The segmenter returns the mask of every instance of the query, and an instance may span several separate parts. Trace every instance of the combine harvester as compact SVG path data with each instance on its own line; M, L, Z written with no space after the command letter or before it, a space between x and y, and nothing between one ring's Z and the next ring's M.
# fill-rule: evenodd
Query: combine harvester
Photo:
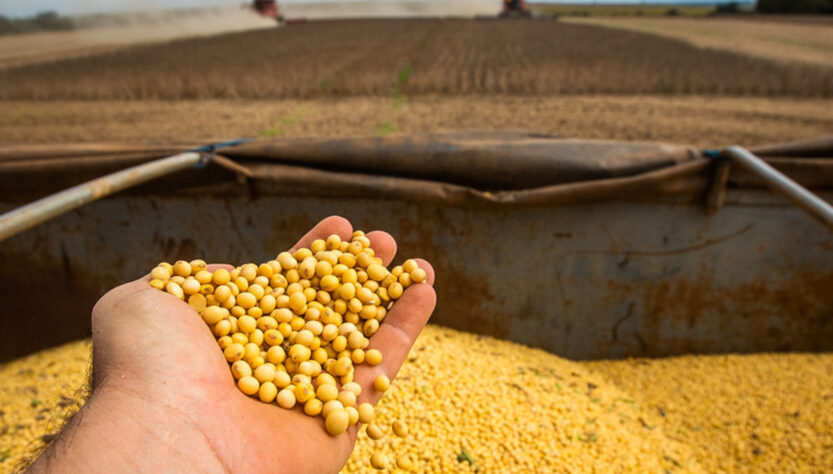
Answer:
M342 139L287 139L202 146L95 145L15 146L0 149L0 281L1 331L16 335L0 348L0 361L89 335L90 309L105 290L143 274L160 260L201 257L218 262L264 261L292 243L298 234L329 214L344 214L358 227L387 229L397 238L401 254L424 256L436 266L438 302L433 322L506 338L574 359L588 359L706 353L833 350L833 209L833 139L746 149L702 150L683 145L580 140L522 133L484 132ZM51 310L39 310L43 295L49 296Z
M526 19L532 18L532 15L527 5L525 0L504 0L502 10L497 17L504 19L511 19L515 18Z
M496 16L480 15L474 17L478 20L493 20L498 19L502 20L509 19L519 19L524 20L535 19L558 20L558 14L533 14L525 0L503 0L501 11Z
M284 22L284 17L280 14L276 0L254 0L252 3L243 5L244 7L252 10L262 16L275 20L281 26Z
M306 18L298 18L286 19L280 12L277 2L274 0L255 0L251 3L242 5L246 8L250 9L260 15L275 20L279 26L283 26L289 24L303 23L307 21Z

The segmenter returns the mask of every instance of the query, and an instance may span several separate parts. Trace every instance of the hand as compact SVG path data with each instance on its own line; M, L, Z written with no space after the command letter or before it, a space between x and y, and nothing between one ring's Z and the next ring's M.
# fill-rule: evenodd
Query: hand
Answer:
M347 433L334 437L325 432L322 418L306 416L299 407L289 410L248 397L238 390L227 364L209 328L189 305L149 286L147 276L109 291L93 309L93 396L45 453L31 467L32 472L46 470L91 472L120 470L164 472L261 472L314 473L337 472L346 462L355 444L357 429L354 425ZM433 268L424 260L417 260L427 274L426 282L409 287L391 310L378 331L370 338L370 348L379 348L384 356L383 363L375 367L364 364L356 368L355 380L364 387L358 402L375 403L381 396L371 386L379 372L393 379L436 305ZM335 234L349 240L353 230L349 220L333 216L322 221L296 243L294 249L310 245L313 240ZM388 233L377 231L366 234L377 255L388 265L396 252L396 243Z

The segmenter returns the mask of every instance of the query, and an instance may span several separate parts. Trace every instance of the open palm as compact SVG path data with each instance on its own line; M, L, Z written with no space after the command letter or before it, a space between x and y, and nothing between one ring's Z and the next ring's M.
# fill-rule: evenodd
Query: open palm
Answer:
M211 452L219 470L235 472L336 472L347 462L355 442L357 429L354 425L343 435L332 437L325 431L322 418L306 416L299 407L288 410L247 397L237 389L227 363L210 330L192 308L182 301L150 287L146 277L111 290L99 301L93 312L94 392L106 388L181 423L188 433L184 449L192 442L195 452ZM377 366L361 365L356 367L355 379L363 388L359 401L375 403L381 395L372 389L372 382L380 372L393 379L435 306L436 298L432 285L434 279L433 268L423 260L417 260L427 273L426 282L410 286L389 313L381 327L370 339L370 348L378 348L384 355L384 362ZM337 233L342 239L349 239L353 230L348 220L335 216L322 220L292 248L308 247L313 240ZM388 265L396 254L396 242L387 232L375 231L367 234L375 253Z

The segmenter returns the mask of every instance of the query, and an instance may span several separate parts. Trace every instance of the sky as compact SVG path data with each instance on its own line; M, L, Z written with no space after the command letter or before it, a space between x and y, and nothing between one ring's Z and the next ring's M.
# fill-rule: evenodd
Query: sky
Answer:
M89 0L0 0L0 15L11 17L21 17L34 15L38 12L52 10L65 15L118 12L124 11L175 8L191 8L223 5L236 6L244 2L240 0ZM623 4L652 3L652 1L643 2L636 0L602 0L597 3L619 3ZM590 0L538 0L553 3L596 3ZM680 0L675 3L708 3L703 0ZM654 3L671 3L665 0L653 0ZM291 0L291 3L302 3L306 0Z
M229 5L238 5L245 2L232 0L143 0L139 1L133 0L0 0L0 14L11 17L30 16L39 12L51 10L66 15L116 12L136 10L150 10L170 8L192 8L204 6Z

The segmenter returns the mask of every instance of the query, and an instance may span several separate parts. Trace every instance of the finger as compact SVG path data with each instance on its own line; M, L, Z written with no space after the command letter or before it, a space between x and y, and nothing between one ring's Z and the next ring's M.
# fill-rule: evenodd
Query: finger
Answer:
M93 315L104 312L116 302L124 297L137 292L152 290L157 291L148 284L150 280L150 273L138 279L124 283L110 290L97 301L92 310Z
M367 364L359 365L356 369L355 380L363 387L359 402L368 402L375 404L382 394L373 388L373 383L378 375L383 374L393 381L420 332L427 322L436 305L436 293L430 285L425 283L419 283L409 287L395 304L376 333L371 338L369 348L378 349L383 355L382 363L377 366L371 366Z
M229 271L233 271L235 267L229 264L218 264L214 263L216 264L208 264L206 270L210 272L214 272L218 269L224 268Z
M397 245L394 238L386 232L382 231L373 231L366 234L366 237L370 240L372 249L374 250L375 256L381 258L386 266L390 264L397 251Z
M308 248L315 239L326 239L329 235L336 234L343 240L349 240L352 236L353 229L351 223L343 217L334 215L326 218L321 221L308 232L294 245L290 251L294 252L299 248L305 247Z

